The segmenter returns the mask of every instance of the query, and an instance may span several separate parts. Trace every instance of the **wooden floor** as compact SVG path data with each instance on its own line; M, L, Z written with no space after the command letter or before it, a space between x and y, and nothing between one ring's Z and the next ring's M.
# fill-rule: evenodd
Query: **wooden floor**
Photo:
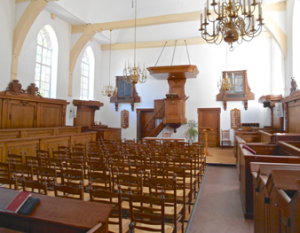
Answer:
M236 164L236 159L233 153L233 148L227 148L221 149L221 147L211 147L213 148L208 148L208 152L213 156L207 156L206 161L209 164Z
M209 165L207 169L198 199L195 204L195 209L191 217L187 230L188 233L254 233L254 225L253 220L245 220L243 216L241 203L239 195L239 184L236 167L226 166L217 166Z

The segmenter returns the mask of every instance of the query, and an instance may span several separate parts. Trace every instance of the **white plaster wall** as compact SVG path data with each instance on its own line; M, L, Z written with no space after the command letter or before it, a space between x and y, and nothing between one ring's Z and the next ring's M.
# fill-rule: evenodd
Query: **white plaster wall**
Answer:
M11 67L12 56L13 36L14 26L15 6L14 1L8 0L1 0L0 3L0 29L1 33L0 40L0 72L1 76L0 89L1 91L5 89L8 85L10 79Z
M261 128L270 125L269 111L263 108L258 102L259 96L271 93L271 87L270 83L272 71L271 60L272 43L270 38L256 38L250 43L243 43L243 45L235 45L235 52L229 52L227 47L224 43L218 46L214 45L198 45L188 46L191 62L191 64L196 64L200 72L197 79L188 79L186 85L186 95L191 97L186 101L186 111L187 119L193 119L197 121L197 108L217 107L221 107L221 129L226 129L230 128L230 109L237 108L241 110L242 123L260 123ZM221 72L227 70L244 70L248 70L248 78L250 87L255 96L255 100L248 102L249 107L247 111L244 110L242 102L228 102L227 107L227 111L223 111L222 102L216 102L216 96L218 93L217 82L220 78ZM132 112L130 104L120 104L118 112L115 111L114 104L110 104L108 97L100 97L99 100L105 104L98 118L103 124L107 124L111 127L120 127L120 113L123 109L127 109L130 113L130 126L127 130L122 129L122 138L136 138L136 111ZM163 99L168 91L168 86L167 81L157 80L150 76L145 84L137 84L137 91L141 97L141 103L135 104L135 108L154 108L154 99ZM112 51L112 76L121 75L124 66L124 62L130 59L133 64L133 50L122 50L120 51ZM149 49L137 49L137 60L140 62L145 62L147 67L154 65L161 51L161 48L153 48ZM182 65L188 63L185 47L177 47L173 65ZM165 49L158 65L170 65L174 48L169 47ZM108 71L108 59L109 51L103 51L101 76L106 78ZM187 126L185 125L179 128L177 134L172 133L172 137L186 137Z

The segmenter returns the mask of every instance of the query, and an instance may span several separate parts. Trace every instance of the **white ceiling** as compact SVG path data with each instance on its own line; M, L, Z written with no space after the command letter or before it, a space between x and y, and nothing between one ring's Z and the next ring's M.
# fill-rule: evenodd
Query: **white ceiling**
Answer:
M134 19L134 8L132 8L132 0L62 0L55 2L50 2L47 7L46 10L57 15L60 18L73 25L79 25L117 21L132 19ZM137 41L140 42L148 41L169 40L181 39L199 37L199 22L195 21L193 22L189 22L169 24L155 26L143 27L137 29ZM138 0L137 18L141 18L180 13L200 11L204 6L205 0ZM126 29L113 31L112 39L113 43L128 43L133 42L134 36L133 29ZM105 44L109 43L109 32L104 31L93 38L100 43ZM267 4L283 1L281 0L263 0Z

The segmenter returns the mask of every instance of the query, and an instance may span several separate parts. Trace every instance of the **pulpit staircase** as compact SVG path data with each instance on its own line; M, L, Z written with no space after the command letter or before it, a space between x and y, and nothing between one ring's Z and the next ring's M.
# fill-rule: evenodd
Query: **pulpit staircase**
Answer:
M156 125L155 129L150 132L148 136L151 137L157 137L161 131L165 128L166 124L163 123L163 119L165 115L164 113L165 111L165 105L163 102L157 109L154 113L152 117L149 120L143 127L145 130L150 124L150 123L154 121L155 125ZM157 120L161 122L157 125L156 122ZM155 107L154 110L156 109Z

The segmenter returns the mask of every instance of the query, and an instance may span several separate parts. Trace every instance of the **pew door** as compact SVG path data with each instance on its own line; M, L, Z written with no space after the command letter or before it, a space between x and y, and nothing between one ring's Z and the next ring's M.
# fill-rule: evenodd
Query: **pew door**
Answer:
M31 102L19 100L10 100L3 103L3 115L7 115L2 117L2 120L6 119L3 123L2 127L4 128L2 129L13 128L32 128L36 127L36 123L37 105L35 102Z
M140 140L145 137L148 137L155 128L155 118L153 117L154 113L154 109L137 109L137 136L138 140Z
M199 134L201 132L200 127L209 127L213 129L213 131L208 132L208 146L211 147L216 147L220 146L220 116L221 108L198 108L198 130ZM201 137L204 135L198 134L198 140L199 142L201 140L200 135ZM204 139L203 137L202 140Z

